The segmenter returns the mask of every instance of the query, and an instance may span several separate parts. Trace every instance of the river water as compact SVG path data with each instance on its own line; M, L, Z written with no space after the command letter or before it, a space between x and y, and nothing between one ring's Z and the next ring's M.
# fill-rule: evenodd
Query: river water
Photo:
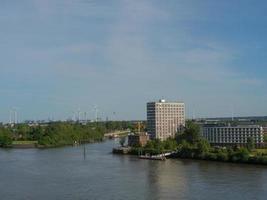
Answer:
M33 199L44 200L50 199L63 200L69 199L78 200L92 199L107 200L134 200L149 199L153 200L164 199L195 199L200 200L205 199L228 200L232 199L237 200L251 199L267 200L267 167L261 166L232 164L203 161L181 160L167 160L166 162L158 161L140 160L135 157L114 155L110 153L112 148L116 145L114 141L107 141L102 143L90 144L83 146L38 150L40 149L20 149L0 150L0 200L29 200ZM84 146L86 154L84 155Z

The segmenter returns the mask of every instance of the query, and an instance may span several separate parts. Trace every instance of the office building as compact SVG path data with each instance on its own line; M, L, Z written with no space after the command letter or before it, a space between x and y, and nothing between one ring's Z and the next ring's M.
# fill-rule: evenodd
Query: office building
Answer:
M178 130L183 127L185 126L185 104L182 102L166 102L165 100L161 100L158 102L151 102L147 103L147 125L148 133L151 139L156 139L165 140L170 137L174 137Z
M232 125L225 126L213 125L215 124L211 125L204 125L202 128L202 136L206 139L207 139L209 143L214 145L225 146L234 145L243 146L247 144L248 138L252 138L255 143L258 147L264 146L264 129L262 126L256 125L245 125L231 126Z

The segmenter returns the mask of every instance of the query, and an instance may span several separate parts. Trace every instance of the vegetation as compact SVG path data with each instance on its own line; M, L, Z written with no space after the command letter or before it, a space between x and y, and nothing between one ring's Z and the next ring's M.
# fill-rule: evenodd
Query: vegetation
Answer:
M188 158L208 160L219 161L231 162L248 163L263 164L267 164L267 151L255 151L255 143L253 138L249 138L246 147L235 148L229 147L223 147L219 148L211 147L209 143L205 140L200 137L200 130L198 126L192 122L187 122L186 128L182 132L178 133L176 139L178 146L176 157L183 158Z
M12 142L12 138L10 134L9 135L9 131L2 127L0 129L0 147L7 147L11 146Z
M132 148L131 153L136 155L141 152L144 153L148 153L153 155L158 154L165 152L176 151L174 158L184 158L217 161L245 163L263 164L267 164L267 149L255 149L255 143L253 138L249 138L246 146L238 148L236 147L212 147L207 140L203 139L200 134L200 127L192 121L187 121L185 128L177 133L176 138L170 138L165 141L155 140L149 141L145 147L136 147Z
M14 144L30 144L32 140L32 142L37 143L39 147L53 147L67 145L71 145L77 143L83 143L87 142L100 141L103 139L104 133L110 132L118 130L124 130L132 128L132 123L124 121L120 122L115 122L100 122L90 123L83 125L79 123L63 122L57 122L39 125L37 126L30 126L26 124L20 124L13 127L0 127L0 147L8 147Z
M253 138L251 137L250 136L247 140L247 149L250 151L254 149L255 149L255 142Z
M13 141L12 144L15 145L23 145L34 144L38 144L38 141Z

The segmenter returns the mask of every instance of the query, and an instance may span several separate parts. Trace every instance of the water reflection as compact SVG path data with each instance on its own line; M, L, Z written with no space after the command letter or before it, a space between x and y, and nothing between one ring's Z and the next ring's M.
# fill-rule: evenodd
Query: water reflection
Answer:
M185 198L185 194L187 193L187 180L185 174L186 174L184 170L185 168L179 166L179 161L167 160L166 162L156 161L148 161L148 167L147 165L148 173L149 186L148 189L150 194L153 194L153 199L174 199L181 198L181 199Z

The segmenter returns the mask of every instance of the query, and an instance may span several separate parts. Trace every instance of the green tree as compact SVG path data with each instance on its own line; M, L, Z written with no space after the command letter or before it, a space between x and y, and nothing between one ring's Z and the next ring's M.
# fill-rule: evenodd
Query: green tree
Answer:
M208 153L211 149L210 145L207 140L203 139L200 139L197 143L197 151L199 155L202 154Z
M246 145L248 150L250 151L254 149L255 149L255 142L253 137L249 137L248 139L247 137L247 145Z
M229 160L228 151L227 150L219 149L217 152L217 159L220 161L228 161Z
M1 128L0 131L0 147L7 147L11 145L12 143L12 138L10 133L7 129Z
M166 141L165 140L163 144L164 150L171 150L172 151L176 149L177 147L177 143L174 139L170 138L169 137Z
M176 137L177 142L180 143L181 143L181 141L185 140L190 143L192 144L196 144L198 140L199 142L200 136L200 129L199 125L193 122L188 120L186 123L186 126L184 130L179 132Z
M178 151L177 153L178 157L185 158L193 158L195 154L194 150L195 150L194 146L190 143L189 144L186 140L182 140L178 147Z
M247 162L249 158L249 152L247 148L239 148L238 150L232 153L231 158L232 161L235 162L241 161L242 162Z

